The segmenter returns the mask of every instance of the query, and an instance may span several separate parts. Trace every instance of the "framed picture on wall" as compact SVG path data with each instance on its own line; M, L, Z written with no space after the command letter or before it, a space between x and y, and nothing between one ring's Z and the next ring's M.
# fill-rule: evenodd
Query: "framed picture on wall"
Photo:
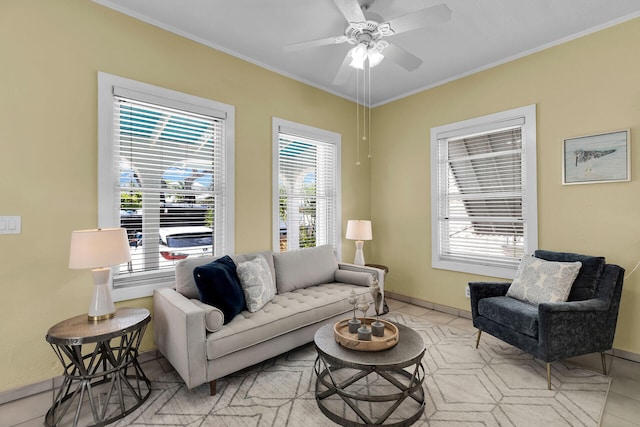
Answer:
M617 131L565 139L563 143L563 184L583 184L631 181L630 158L630 129Z

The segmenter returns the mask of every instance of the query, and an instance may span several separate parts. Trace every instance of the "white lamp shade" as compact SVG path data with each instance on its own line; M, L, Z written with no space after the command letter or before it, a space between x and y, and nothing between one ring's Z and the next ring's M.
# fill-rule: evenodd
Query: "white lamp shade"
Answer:
M346 239L353 240L372 240L372 234L371 221L367 220L348 220L346 231Z
M130 261L130 253L126 230L123 228L110 228L108 229L94 229L73 231L71 237L69 261L69 268L74 269L91 269L99 267L105 267L117 265Z

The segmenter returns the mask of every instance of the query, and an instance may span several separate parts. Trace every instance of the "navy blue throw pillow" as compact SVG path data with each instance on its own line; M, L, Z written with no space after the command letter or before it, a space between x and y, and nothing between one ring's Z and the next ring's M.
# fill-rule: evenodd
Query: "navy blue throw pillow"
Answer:
M221 310L224 315L224 324L228 323L245 308L245 303L244 295L240 285L236 270L236 266L232 259L228 256L224 256L210 263L194 268L194 279L200 295L200 300L204 303L215 307Z

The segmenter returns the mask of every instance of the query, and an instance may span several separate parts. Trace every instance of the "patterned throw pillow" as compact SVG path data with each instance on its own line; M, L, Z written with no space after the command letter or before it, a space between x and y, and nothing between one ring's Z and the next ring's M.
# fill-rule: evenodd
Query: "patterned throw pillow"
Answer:
M567 301L572 285L580 270L582 262L556 262L543 260L530 255L525 255L522 259L517 271L516 276L508 290L507 296L535 305L546 302L562 302Z
M266 260L261 256L257 256L253 259L248 261L242 262L237 265L237 272L245 298L247 310L252 313L260 309L276 295L276 287L274 286L270 270Z

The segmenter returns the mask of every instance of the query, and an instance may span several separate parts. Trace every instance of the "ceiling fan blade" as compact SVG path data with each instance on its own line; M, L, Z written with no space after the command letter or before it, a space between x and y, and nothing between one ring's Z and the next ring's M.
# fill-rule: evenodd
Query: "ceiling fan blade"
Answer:
M329 45L343 43L347 40L345 36L334 36L325 38L313 40L302 42L294 43L284 46L284 51L295 51L310 48Z
M351 52L347 52L343 61L335 76L332 84L338 86L344 84L347 80L352 69L349 65L352 59L350 53Z
M420 67L423 62L421 59L410 53L404 49L395 44L390 43L384 50L383 53L385 57L397 63L402 67L408 71L412 71Z
M357 0L333 0L337 7L338 7L348 23L358 23L367 21Z
M394 34L415 30L421 28L446 22L451 19L451 10L443 3L395 18L389 21L390 27L394 32Z

